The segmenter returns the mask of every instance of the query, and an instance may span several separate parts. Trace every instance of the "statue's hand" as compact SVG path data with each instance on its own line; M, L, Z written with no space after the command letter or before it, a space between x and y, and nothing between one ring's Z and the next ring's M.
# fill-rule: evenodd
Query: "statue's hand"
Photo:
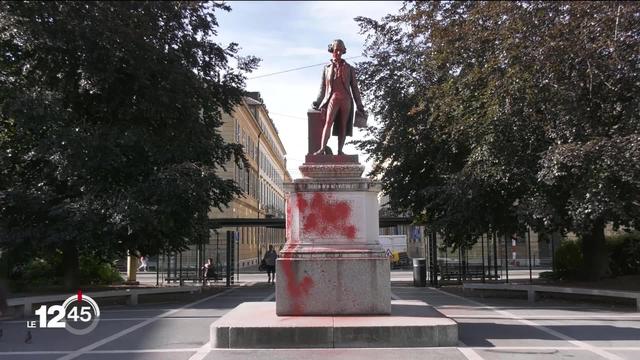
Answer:
M319 103L317 101L313 101L312 104L312 108L315 110L319 110L318 105L319 107Z

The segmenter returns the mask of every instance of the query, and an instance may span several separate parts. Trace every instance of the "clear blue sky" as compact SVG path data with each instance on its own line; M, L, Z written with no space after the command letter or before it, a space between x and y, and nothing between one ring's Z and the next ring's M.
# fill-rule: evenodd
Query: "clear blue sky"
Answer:
M353 18L357 16L363 16L378 19L389 13L397 13L401 6L402 2L377 2L321 1L297 2L229 1L232 12L218 12L217 17L220 25L218 41L224 44L235 42L239 44L243 55L253 55L262 59L260 66L249 78L300 67L328 62L330 55L327 51L327 45L334 39L339 38L345 41L347 52L344 57L348 58L361 55L365 37L359 34L359 28ZM306 113L319 90L321 70L321 65L301 70L248 80L247 90L260 92L279 133L287 152L287 167L293 178L300 177L298 167L303 163L307 148L307 136ZM354 154L359 152L351 146L345 146L345 152ZM353 137L347 140L362 138L362 134L356 129ZM333 137L328 143L335 151L337 140ZM348 61L353 64L364 59L360 57ZM360 154L360 162L365 163L365 156Z

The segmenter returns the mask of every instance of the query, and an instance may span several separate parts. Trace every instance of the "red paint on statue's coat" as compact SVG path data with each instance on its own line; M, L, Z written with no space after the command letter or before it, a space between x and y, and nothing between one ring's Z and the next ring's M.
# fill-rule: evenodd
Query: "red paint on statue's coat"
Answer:
M288 296L292 304L292 309L293 315L302 315L304 308L303 303L304 299L308 294L314 283L312 278L308 276L304 276L302 280L298 281L292 266L293 266L292 260L288 259L282 259L279 263L282 269L283 274L286 278Z
M345 201L329 202L326 194L315 192L312 197L309 203L304 199L302 194L298 194L298 209L303 220L303 228L305 232L316 234L320 236L343 236L351 240L356 238L357 228L351 224L351 214L352 210L350 204Z

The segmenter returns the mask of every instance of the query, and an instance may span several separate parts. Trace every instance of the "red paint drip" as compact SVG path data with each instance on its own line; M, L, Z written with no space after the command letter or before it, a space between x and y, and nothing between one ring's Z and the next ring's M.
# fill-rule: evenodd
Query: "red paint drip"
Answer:
M356 234L357 230L355 226L351 225L345 228L345 236L350 239L355 239Z
M351 224L351 214L352 210L350 205L347 201L330 202L324 193L314 193L311 199L310 203L303 199L302 194L298 194L297 201L297 205L301 215L304 219L303 226L304 231L310 233L314 233L321 236L329 236L334 235L343 236L351 240L356 238L357 228Z
M78 302L81 302L82 300L82 291L79 289L77 293Z
M293 315L301 315L304 309L302 301L308 294L314 283L312 278L305 275L302 281L298 282L292 267L292 261L288 259L284 260L279 262L279 264L282 268L284 276L286 277L287 287L287 292L294 308L292 309Z
M300 289L304 295L308 295L308 294L314 283L311 277L307 275L303 279L300 283Z
M308 206L308 204L302 193L297 193L297 199L296 197L297 205L298 210L299 208L300 213L304 213L306 210Z

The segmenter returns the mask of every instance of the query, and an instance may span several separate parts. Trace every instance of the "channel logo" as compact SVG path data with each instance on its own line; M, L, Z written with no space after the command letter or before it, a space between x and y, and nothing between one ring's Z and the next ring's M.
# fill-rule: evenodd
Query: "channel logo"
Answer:
M100 317L100 310L96 302L90 297L82 294L80 289L77 294L69 297L64 301L62 305L51 305L53 306L42 305L35 311L35 315L38 316L38 320L27 321L27 328L64 328L71 333L75 335L84 335L94 330L98 324Z

